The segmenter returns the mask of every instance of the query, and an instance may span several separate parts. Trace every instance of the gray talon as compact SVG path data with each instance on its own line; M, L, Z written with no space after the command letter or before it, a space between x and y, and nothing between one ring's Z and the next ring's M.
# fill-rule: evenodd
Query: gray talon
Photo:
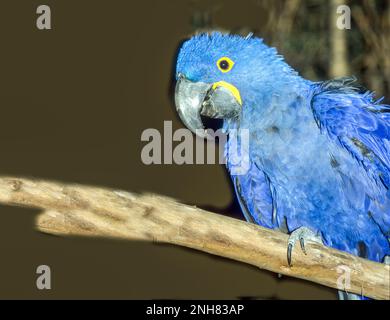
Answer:
M289 243L288 246L287 255L288 265L291 266L291 255L293 246L294 245Z
M300 237L299 241L300 239L300 242L301 248L305 255L307 255L306 249L305 248L304 241L303 237Z
M291 267L293 265L291 264L292 258L292 251L295 245L296 241L298 241L299 240L301 248L305 255L306 254L307 254L305 246L305 241L310 241L319 243L323 243L321 238L312 231L309 229L305 227L300 227L292 232L289 237L288 241L287 256L288 265Z

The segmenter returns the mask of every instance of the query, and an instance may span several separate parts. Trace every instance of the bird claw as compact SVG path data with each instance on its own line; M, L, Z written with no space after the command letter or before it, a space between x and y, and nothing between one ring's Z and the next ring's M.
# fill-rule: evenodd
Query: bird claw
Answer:
M389 265L390 265L390 255L389 255L385 256L385 257L383 261L384 264Z
M297 240L299 240L301 248L305 255L307 254L306 248L305 247L305 243L306 241L310 241L319 243L323 243L321 238L312 231L309 229L305 227L300 227L292 232L289 237L288 241L287 254L287 258L288 264L291 268L292 264L291 262L292 260L292 251L294 247Z

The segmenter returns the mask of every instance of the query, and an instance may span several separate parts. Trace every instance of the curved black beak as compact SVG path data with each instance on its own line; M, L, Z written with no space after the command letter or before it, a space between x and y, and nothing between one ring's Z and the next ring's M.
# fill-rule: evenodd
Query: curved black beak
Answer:
M187 79L183 76L179 75L176 85L175 92L175 102L177 111L181 119L186 126L186 127L199 136L204 138L209 136L206 131L200 115L212 118L221 119L234 118L239 116L241 109L241 104L230 90L223 86L199 82L193 82Z

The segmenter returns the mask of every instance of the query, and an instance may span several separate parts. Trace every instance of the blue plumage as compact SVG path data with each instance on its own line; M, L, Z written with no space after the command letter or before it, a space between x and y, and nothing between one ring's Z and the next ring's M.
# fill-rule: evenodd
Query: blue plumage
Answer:
M249 157L251 169L244 175L231 175L239 201L247 219L269 228L277 228L289 232L303 226L307 227L321 235L326 245L377 261L381 261L390 253L390 106L374 101L370 92L363 93L354 87L351 80L343 79L324 82L312 82L302 78L277 54L276 50L265 45L262 40L255 37L241 37L214 33L198 35L184 43L178 57L177 72L191 80L209 83L224 81L231 83L239 90L242 98L242 110L238 118L224 120L224 127L229 132L236 128L247 128L250 133ZM221 73L214 62L225 56L235 62L231 72ZM226 144L227 166L231 170L233 161L230 139Z

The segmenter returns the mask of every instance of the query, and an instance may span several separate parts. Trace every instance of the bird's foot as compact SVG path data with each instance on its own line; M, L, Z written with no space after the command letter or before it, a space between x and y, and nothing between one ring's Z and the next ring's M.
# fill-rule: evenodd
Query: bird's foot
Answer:
M289 237L288 241L287 256L288 264L291 268L292 254L292 252L296 242L299 240L301 248L305 255L306 254L307 254L305 246L305 243L308 241L320 243L322 244L323 242L321 237L313 232L313 231L305 227L300 227L292 232Z
M390 256L388 255L389 256L385 256L383 262L384 264L389 265L390 265Z

